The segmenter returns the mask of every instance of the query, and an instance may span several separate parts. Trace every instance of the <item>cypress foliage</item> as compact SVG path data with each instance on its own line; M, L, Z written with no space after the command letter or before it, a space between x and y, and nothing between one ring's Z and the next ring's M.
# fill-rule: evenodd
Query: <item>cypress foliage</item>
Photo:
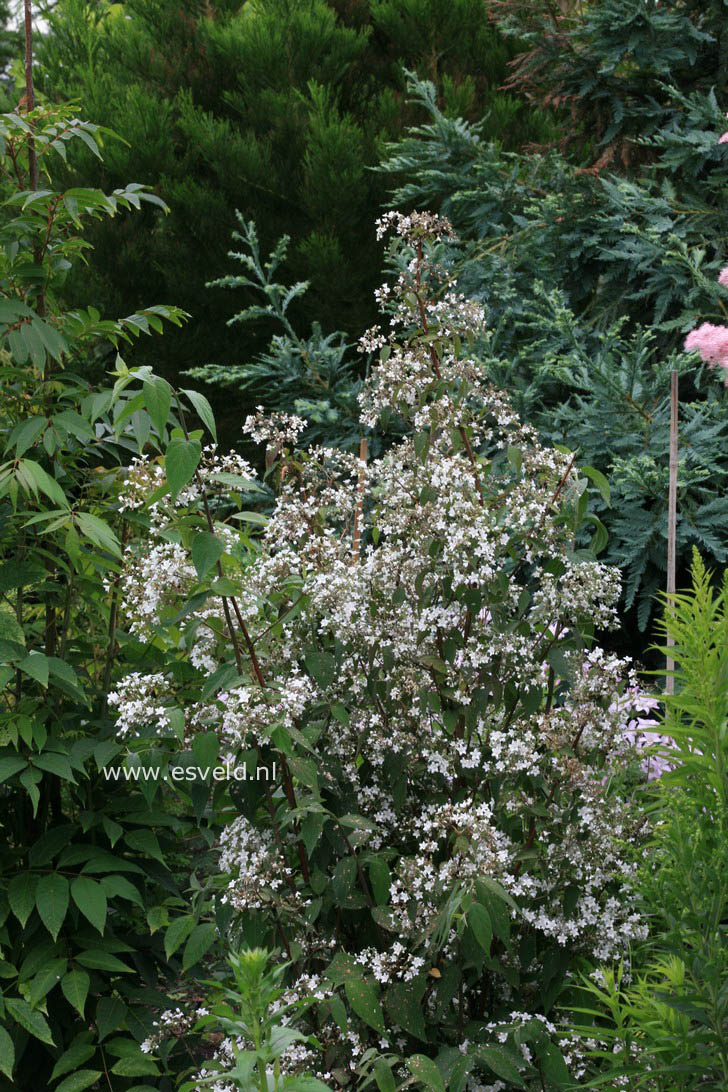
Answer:
M286 270L291 279L309 279L312 287L295 308L304 329L314 321L352 333L370 322L379 261L372 224L385 199L384 182L368 168L376 163L384 140L398 134L412 117L403 84L402 63L421 70L435 80L443 109L473 117L490 110L492 129L511 147L550 133L549 122L530 112L516 97L499 92L513 49L492 29L480 0L201 0L127 0L122 4L61 0L50 17L50 30L39 53L47 94L80 98L90 119L117 130L129 143L109 145L103 166L88 159L76 165L90 183L111 185L130 176L155 186L172 210L166 219L151 212L128 219L112 238L106 226L98 226L93 263L84 276L111 310L137 298L141 279L152 294L175 300L193 315L183 338L169 340L154 363L173 373L206 362L234 364L249 358L264 330L225 327L238 303L204 285L228 269L227 255L237 209L257 222L264 248L286 233L292 238Z

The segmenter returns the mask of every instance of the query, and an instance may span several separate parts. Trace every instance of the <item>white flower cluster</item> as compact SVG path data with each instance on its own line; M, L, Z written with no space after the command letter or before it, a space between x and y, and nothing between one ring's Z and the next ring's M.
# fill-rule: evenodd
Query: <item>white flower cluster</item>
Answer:
M243 432L249 434L257 443L266 442L274 446L280 446L294 444L302 432L307 428L308 422L304 419L294 414L281 412L266 414L263 407L259 405L256 409L256 413L247 416L243 426Z
M239 910L259 910L270 903L272 897L281 892L290 876L285 860L275 845L271 833L256 828L243 816L238 816L224 831L221 838L220 872L234 875L222 897L222 903L229 903Z
M230 750L271 741L277 731L301 744L299 795L313 799L329 834L323 868L331 872L351 848L386 853L392 878L386 910L394 933L375 942L334 929L303 879L299 819L282 790L253 816L237 816L222 836L220 871L228 880L223 899L242 912L276 906L275 929L282 925L306 973L318 974L340 944L353 944L359 966L380 985L408 982L426 973L435 926L455 889L473 892L480 877L496 880L517 903L518 928L539 933L539 941L609 960L645 932L625 889L634 868L627 848L637 832L620 786L649 706L624 662L576 639L583 626L613 626L620 585L615 571L576 552L571 516L579 501L579 472L568 455L542 446L533 431L520 423L507 397L485 381L477 360L461 349L482 332L482 309L454 293L447 274L430 263L427 246L451 235L449 223L422 213L384 216L379 230L394 229L415 253L393 290L379 293L395 331L360 394L362 424L373 426L390 409L407 423L407 434L366 465L352 455L317 447L301 454L261 535L259 555L235 571L237 616L250 630L263 685L256 669L217 696L221 743ZM194 575L180 545L166 542L128 565L123 586L132 626L159 627ZM220 608L206 605L193 614L181 647L204 672L233 657ZM146 713L141 682L135 679L127 703L117 702L126 731ZM256 417L250 427L271 443L293 443L299 423L287 417L268 432ZM329 817L336 809L361 816L345 852ZM353 1030L334 1033L350 1070L367 1047ZM467 1018L478 1009L478 995L464 981L459 1002ZM457 959L455 924L440 939L442 954ZM147 691L160 725L159 678ZM196 652L195 633L212 632L210 647ZM382 346L377 328L362 343L367 352ZM438 284L443 290L434 303L426 293ZM194 716L203 721L212 712L196 708ZM295 1065L316 1064L302 1053Z

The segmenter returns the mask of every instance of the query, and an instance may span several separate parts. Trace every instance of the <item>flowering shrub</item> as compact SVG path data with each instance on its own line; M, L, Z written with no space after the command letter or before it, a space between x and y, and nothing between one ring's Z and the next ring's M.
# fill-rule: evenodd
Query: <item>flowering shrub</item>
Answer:
M581 959L619 957L646 929L623 887L641 820L629 801L639 763L625 730L644 709L627 664L596 646L593 629L614 626L618 575L576 542L587 518L589 468L581 474L570 454L544 447L488 381L472 351L484 322L480 306L456 293L448 269L437 262L439 243L452 234L448 221L424 213L390 214L379 223L380 236L391 230L398 280L378 293L390 330L370 329L361 346L380 355L359 397L363 431L394 417L404 437L371 462L337 450L293 448L302 423L291 415L250 418L246 427L277 456L278 497L269 519L240 510L233 497L254 488L252 468L236 457L229 464L181 425L167 447L165 479L158 465L139 460L130 472L124 504L133 511L147 495L151 540L127 558L120 586L131 627L161 650L157 671L128 673L112 696L122 737L150 741L175 734L186 740L217 732L217 757L279 767L279 783L254 779L230 790L234 811L221 839L220 874L210 878L219 923L248 942L281 948L290 963L290 998L316 995L321 1001L307 1016L318 1046L298 1045L288 1071L311 1071L329 1084L371 1078L386 1092L403 1073L429 1088L452 1088L569 1087L571 1071L549 1035L548 1016ZM216 1047L218 1062L233 1061L235 1042L228 1037ZM234 527L263 524L258 539ZM579 1069L578 1051L569 1051L572 1073ZM180 936L184 916L169 926ZM220 1076L218 1092L235 1086Z

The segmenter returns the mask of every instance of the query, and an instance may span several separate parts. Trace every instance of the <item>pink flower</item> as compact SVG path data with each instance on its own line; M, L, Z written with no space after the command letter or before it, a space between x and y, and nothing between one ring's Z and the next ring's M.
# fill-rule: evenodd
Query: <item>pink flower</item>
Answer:
M728 327L715 325L708 323L704 323L696 329L690 332L685 339L684 346L686 351L697 351L705 363L711 367L719 365L728 371ZM728 374L725 381L728 387Z
M728 132L724 132L720 137L718 141L719 145L720 144L728 143Z
M722 286L728 287L728 265L721 270L718 280Z

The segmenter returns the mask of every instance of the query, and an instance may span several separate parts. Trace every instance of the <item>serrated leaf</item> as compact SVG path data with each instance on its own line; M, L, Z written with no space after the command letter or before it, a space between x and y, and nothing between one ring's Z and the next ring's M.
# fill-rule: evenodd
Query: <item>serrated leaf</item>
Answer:
M96 1012L96 1021L99 1043L121 1025L125 1017L127 1010L126 1006L119 998L109 997L103 997L98 1002Z
M0 1072L4 1074L8 1079L12 1081L12 1072L15 1061L15 1051L13 1041L5 1029L0 1024Z
M190 400L203 424L207 427L214 440L217 441L217 436L216 427L213 410L209 402L203 394L193 390L183 390L182 393Z
M24 928L35 905L35 892L37 884L37 876L30 873L20 873L10 881L7 892L11 910Z
M216 564L225 551L222 542L212 533L208 531L201 531L196 534L191 544L191 556L199 579L202 580Z
M513 1061L503 1049L495 1046L477 1049L477 1057L485 1064L499 1077L504 1080L509 1081L517 1087L523 1089L527 1087Z
M65 877L56 872L42 876L38 883L35 897L36 907L41 919L55 941L65 920L69 902L68 882Z
M49 670L48 659L44 654L36 652L31 652L17 664L18 669L38 682L45 688L48 684Z
M72 1074L59 1084L53 1092L81 1092L97 1082L104 1074L100 1071L82 1069Z
M5 1003L8 1011L20 1026L34 1037L51 1046L54 1045L50 1028L45 1018L40 1012L33 1010L26 1001L16 998L6 998Z
M216 940L217 931L214 925L210 923L204 923L195 928L186 943L183 955L182 970L186 971L200 961L200 960Z
M187 938L195 927L195 919L192 915L187 915L176 918L166 930L164 943L166 959L169 959L179 947Z
M92 1057L95 1053L96 1049L95 1045L86 1042L84 1043L75 1043L70 1046L57 1061L51 1074L51 1082L66 1074L72 1070L76 1070Z
M78 876L71 882L71 895L78 908L91 924L103 935L106 921L107 909L107 899L103 888L100 883L87 876Z
M479 945L486 954L489 954L493 935L493 930L490 917L487 910L479 902L474 902L467 911L467 922L471 929Z
M435 1092L445 1092L445 1086L441 1074L434 1061L422 1054L415 1054L407 1059L406 1063L413 1075L421 1084Z
M169 384L160 376L150 376L143 381L143 389L145 405L159 436L162 437L169 418L172 399L172 390Z
M186 440L175 437L167 447L165 458L166 474L172 497L173 502L184 486L192 479L199 464L201 453L201 447L199 441Z
M66 999L79 1014L83 1018L86 999L88 994L90 983L90 977L85 971L73 970L67 973L61 981L61 989Z
M362 978L347 978L345 982L345 991L347 999L353 1010L361 1019L380 1034L384 1034L385 1027L382 1009L375 989Z

